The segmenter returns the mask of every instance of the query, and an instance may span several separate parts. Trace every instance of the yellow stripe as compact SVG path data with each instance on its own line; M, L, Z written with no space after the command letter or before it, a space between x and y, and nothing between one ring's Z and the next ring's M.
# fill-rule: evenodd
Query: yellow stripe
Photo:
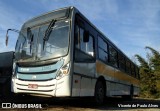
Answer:
M125 73L110 66L105 64L100 61L97 60L96 63L96 69L98 74L110 76L119 80L123 81L128 82L134 85L139 86L139 80L138 80L135 78Z

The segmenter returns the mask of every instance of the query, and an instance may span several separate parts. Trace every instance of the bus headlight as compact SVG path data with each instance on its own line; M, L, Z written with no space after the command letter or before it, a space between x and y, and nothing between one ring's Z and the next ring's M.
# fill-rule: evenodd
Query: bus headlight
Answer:
M64 76L68 74L69 72L70 67L70 63L67 63L67 64L60 68L60 69L57 75L57 79L59 79Z

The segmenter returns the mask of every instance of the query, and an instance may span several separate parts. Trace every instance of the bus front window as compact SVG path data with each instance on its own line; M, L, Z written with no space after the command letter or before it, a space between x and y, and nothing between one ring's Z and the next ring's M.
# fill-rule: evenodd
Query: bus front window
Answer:
M23 29L25 30L21 30L20 34L17 41L15 51L16 56L16 60L22 60L20 61L29 60L33 60L34 58L34 56L36 52L36 45L38 33L38 29L33 29L31 30L32 34L32 39L31 36L27 36L27 29Z
M63 56L66 54L67 54L68 50L69 39L68 35L69 37L69 25L68 21L63 21L61 22L56 22L54 26L53 25L52 30L49 36L48 35L48 39L44 41L43 37L44 39L45 31L47 30L48 26L48 24L41 27L40 28L38 44L38 51L37 56L39 60L41 60L53 58Z
M40 26L36 26L36 27L30 29L30 30L32 33L32 38L31 36L27 36L27 29L22 30L22 31L25 36L24 38L20 33L18 40L17 41L17 42L15 54L16 54L16 60L25 61L41 60L45 60L53 58L60 57L66 55L68 51L69 37L69 21L57 21L53 27L52 26L51 32L45 41L45 45L44 42L44 36L49 24L44 24Z

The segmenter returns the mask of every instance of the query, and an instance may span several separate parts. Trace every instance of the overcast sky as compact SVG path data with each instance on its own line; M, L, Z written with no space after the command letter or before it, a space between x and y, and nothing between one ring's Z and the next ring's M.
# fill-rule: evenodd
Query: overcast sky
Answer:
M34 17L49 11L64 7L70 6L74 6L77 8L102 32L115 44L129 57L132 58L136 53L144 57L146 53L145 46L149 46L154 48L160 51L160 0L0 0L0 52L4 52L14 50L15 43L18 35L14 33L10 33L10 39L8 47L5 46L5 36L7 28L14 28L19 30L24 22Z

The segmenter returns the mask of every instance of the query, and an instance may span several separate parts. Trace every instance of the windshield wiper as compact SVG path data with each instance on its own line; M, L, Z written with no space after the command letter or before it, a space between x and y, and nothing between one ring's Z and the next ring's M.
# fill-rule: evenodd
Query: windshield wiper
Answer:
M52 31L52 28L55 24L56 20L54 18L50 23L47 29L46 28L45 34L43 38L43 49L44 51L45 41L48 40L50 35Z
M27 30L27 37L30 38L30 42L29 40L30 46L30 52L31 54L32 44L34 35L33 35L30 27L28 27Z

